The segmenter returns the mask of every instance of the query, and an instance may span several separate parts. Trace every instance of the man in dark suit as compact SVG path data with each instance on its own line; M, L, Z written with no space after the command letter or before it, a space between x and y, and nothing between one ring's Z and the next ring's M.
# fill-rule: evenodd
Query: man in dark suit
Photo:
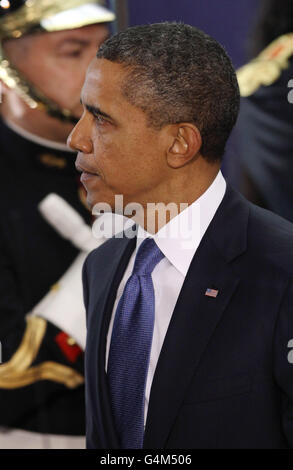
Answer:
M115 207L115 195L123 195L123 213L130 215L135 206L136 237L132 228L107 242L88 256L83 272L84 296L87 313L86 379L87 448L288 448L293 446L293 371L288 347L293 336L292 300L293 226L277 216L253 205L227 185L220 171L221 160L227 139L235 122L239 106L239 93L235 72L223 48L214 40L200 31L184 24L161 23L128 29L106 41L89 67L82 95L84 114L69 137L69 144L79 151L76 163L88 195L88 201L96 210Z

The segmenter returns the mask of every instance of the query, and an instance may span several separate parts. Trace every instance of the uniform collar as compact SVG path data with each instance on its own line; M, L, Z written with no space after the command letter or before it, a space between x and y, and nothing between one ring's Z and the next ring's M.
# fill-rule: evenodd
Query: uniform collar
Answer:
M16 124L7 119L3 119L6 126L10 129L17 134L21 136L25 139L31 142L46 148L51 149L58 150L71 153L76 153L72 150L65 144L53 141L40 137L25 130Z
M6 166L23 171L26 170L30 171L34 169L43 170L49 172L61 172L65 174L69 174L77 177L78 174L75 168L74 162L75 153L71 151L64 145L49 141L46 139L41 139L21 129L17 126L9 124L2 120L0 122L0 144L2 154L6 156Z

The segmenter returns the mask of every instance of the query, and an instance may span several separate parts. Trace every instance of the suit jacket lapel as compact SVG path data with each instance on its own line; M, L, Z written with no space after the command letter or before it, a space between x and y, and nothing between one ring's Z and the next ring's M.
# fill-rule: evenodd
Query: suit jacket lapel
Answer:
M108 390L108 385L105 370L105 357L107 333L116 296L117 290L136 244L136 238L129 239L124 238L120 240L117 240L111 251L111 262L104 266L103 270L99 273L99 277L96 281L99 286L99 296L95 301L92 329L95 333L91 341L87 340L87 349L92 348L95 350L87 354L98 359L95 363L90 365L96 367L94 374L96 381L96 385L95 389L99 398L96 414L100 422L100 427L104 432L104 448L119 448L118 438L115 429ZM96 402L96 399L91 402Z
M241 200L232 190L228 189L223 201L201 243L192 261L173 313L172 317L159 358L152 385L145 433L144 448L163 448L165 445L185 395L188 386L195 373L198 365L211 337L227 306L240 280L234 275L231 260L245 251L248 213L248 205ZM206 288L213 288L220 291L215 299L205 295ZM233 230L231 230L231 220L233 220Z

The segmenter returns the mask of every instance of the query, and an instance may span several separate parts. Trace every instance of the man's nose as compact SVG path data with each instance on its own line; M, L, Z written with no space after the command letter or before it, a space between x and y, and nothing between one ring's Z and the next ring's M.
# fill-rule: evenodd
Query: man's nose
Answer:
M81 152L87 154L92 153L93 149L93 147L91 139L85 128L82 124L82 118L76 125L68 137L67 142L67 146L76 151Z

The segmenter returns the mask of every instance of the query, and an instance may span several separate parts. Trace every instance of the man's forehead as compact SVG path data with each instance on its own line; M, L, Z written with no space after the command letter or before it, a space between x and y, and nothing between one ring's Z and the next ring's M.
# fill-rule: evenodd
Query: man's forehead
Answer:
M104 104L112 106L115 102L118 103L121 97L121 80L118 79L117 74L111 73L111 63L107 64L104 64L104 60L94 58L88 68L84 84L81 93L81 100L84 105L101 106Z
M108 26L100 24L93 25L87 26L81 28L63 31L51 32L41 32L25 35L19 39L13 39L6 42L13 43L17 46L28 44L37 47L58 47L64 44L76 43L85 44L96 41L97 49L100 42L102 42L109 36L109 30Z
M124 66L118 63L113 62L103 58L99 58L95 57L91 62L88 68L88 74L93 76L96 75L99 77L104 76L112 76L113 82L118 81L124 76L126 72Z
M102 32L109 33L110 30L108 25L106 24L101 23L97 24L93 24L85 26L79 28L71 29L66 30L57 32L49 33L47 34L57 34L61 36L59 37L66 37L70 36L77 37L82 37L86 35L94 34L98 32Z
M120 64L108 61L109 60L95 58L91 63L88 69L85 82L81 94L81 99L83 106L88 107L97 108L110 116L116 121L120 121L122 119L130 112L132 115L142 111L136 108L128 101L123 92L123 88L127 82L126 69Z
M121 86L125 77L125 70L120 64L114 63L104 59L100 59L94 58L90 64L87 71L86 76L85 82L83 90L86 92L86 90L91 90L95 89L98 91L102 90L106 93L117 93L121 90Z
M103 24L95 24L80 28L63 31L40 33L49 38L54 42L58 44L63 42L76 41L80 40L81 41L95 40L104 41L108 37L109 33L109 29L107 25Z

